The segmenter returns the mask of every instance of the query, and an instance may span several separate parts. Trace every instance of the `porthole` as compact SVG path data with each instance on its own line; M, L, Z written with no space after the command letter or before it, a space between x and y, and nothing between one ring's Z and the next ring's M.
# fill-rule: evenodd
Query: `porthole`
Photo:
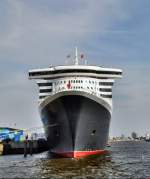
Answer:
M91 134L91 135L95 135L96 134L96 130L93 130Z

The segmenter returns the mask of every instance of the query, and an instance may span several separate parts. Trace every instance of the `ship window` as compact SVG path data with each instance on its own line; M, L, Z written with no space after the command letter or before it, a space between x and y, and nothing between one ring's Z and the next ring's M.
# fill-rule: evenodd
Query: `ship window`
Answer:
M88 71L88 73L103 74L108 75L106 74L113 75L120 75L123 73L119 71L100 71L92 70L86 69L88 70L84 69L68 69L66 70L62 70L48 71L41 71L43 72L39 71L33 72L29 72L29 76L33 76L46 75L56 74L65 73L77 73L75 72L83 73L87 73Z
M52 83L38 83L39 86L52 86Z
M75 79L73 82L75 83Z
M46 97L47 96L39 96L39 99L42 99Z
M83 83L82 79L81 82L82 83Z
M64 81L64 85L66 82L67 81Z
M90 79L89 82L90 83L91 83Z
M93 90L93 87L90 88Z
M99 86L100 85L112 86L114 84L111 82L99 82Z
M106 95L102 94L100 95L104 98L112 98L112 95Z
M91 82L94 84L94 81Z
M88 89L89 89L88 85L87 88Z
M112 89L110 88L100 88L99 91L106 92L112 92Z
M39 92L42 93L52 92L52 89L40 89Z

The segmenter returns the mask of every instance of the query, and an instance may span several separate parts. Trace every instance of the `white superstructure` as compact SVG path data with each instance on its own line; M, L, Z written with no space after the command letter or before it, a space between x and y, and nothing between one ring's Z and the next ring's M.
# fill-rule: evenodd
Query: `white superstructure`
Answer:
M110 68L106 68L99 66L95 66L79 65L77 54L77 50L76 48L75 61L75 65L65 66L50 66L49 68L39 69L30 70L29 73L29 79L37 79L37 83L39 87L39 103L43 102L46 98L54 95L61 92L72 92L76 91L81 92L85 92L86 94L93 95L98 98L102 99L105 101L112 107L112 88L114 81L115 78L121 78L122 76L122 70L118 69Z

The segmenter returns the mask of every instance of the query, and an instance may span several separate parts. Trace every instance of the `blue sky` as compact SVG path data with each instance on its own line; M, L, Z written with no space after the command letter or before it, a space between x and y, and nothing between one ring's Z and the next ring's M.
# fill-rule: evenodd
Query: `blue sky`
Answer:
M0 97L1 101L0 106L0 126L14 126L15 122L17 127L22 128L27 128L42 125L39 117L37 100L38 96L38 90L36 85L33 81L29 81L27 74L28 70L33 68L46 67L50 65L64 64L68 53L74 53L74 47L77 46L81 52L84 52L89 64L102 65L109 67L121 68L124 72L124 76L121 80L117 80L113 90L114 109L110 129L110 135L114 136L124 134L129 136L133 130L142 135L150 131L150 119L149 121L150 112L149 108L150 104L150 49L149 45L150 41L150 0L99 0L101 1L93 0L63 0L59 1L43 0L1 0L0 3L0 85Z

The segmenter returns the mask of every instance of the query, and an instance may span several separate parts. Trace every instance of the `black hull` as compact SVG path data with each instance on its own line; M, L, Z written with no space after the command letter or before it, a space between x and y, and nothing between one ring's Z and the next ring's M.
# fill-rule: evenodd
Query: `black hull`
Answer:
M107 109L102 105L86 97L78 95L68 95L62 96L48 103L41 111L41 116L45 129L46 136L48 141L50 152L58 154L66 154L63 156L74 157L74 152L85 152L95 154L94 151L104 151L108 139L109 127L111 115L108 109Z

